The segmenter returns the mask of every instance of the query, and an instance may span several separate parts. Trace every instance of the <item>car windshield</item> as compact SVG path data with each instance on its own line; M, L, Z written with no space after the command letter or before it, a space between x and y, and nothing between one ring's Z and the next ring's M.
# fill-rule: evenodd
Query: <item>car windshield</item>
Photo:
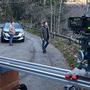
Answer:
M14 23L15 30L16 29L20 29L21 27L22 26L18 23ZM10 27L10 23L6 23L5 26L5 28L9 28Z
M21 28L21 25L17 23L15 23L14 26L16 28Z

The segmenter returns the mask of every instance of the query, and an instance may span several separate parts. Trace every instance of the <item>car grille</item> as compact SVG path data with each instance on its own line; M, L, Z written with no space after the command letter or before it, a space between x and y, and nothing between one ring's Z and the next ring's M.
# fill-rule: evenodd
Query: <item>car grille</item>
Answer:
M15 35L18 35L19 33L20 32L15 32Z
M13 40L16 40L20 38L21 37L14 37ZM10 37L7 38L10 39Z
M19 35L19 32L15 32L15 35ZM8 33L9 35L9 32L5 32Z
M15 37L12 39L19 39L21 37Z

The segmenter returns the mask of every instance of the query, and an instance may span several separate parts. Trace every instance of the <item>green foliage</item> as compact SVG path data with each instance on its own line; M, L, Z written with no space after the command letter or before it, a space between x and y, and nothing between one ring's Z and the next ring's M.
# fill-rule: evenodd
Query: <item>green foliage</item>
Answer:
M16 20L20 20L20 16L21 18L24 12L24 7L23 9L24 5L20 4L12 4L11 7L12 11L12 15Z
M7 4L3 7L6 7L4 8L5 14L6 15L8 20L13 16L17 21L18 19L19 21L20 17L24 17L24 19L26 19L30 22L28 23L32 23L35 28L37 27L37 28L39 27L42 20L44 19L48 21L50 29L51 27L52 26L53 31L58 30L57 27L57 26L59 23L58 24L58 20L60 13L59 14L60 1L62 0L29 0L24 3L12 3L16 0L10 0L13 2L9 4ZM52 23L53 25L51 25L51 15L52 17Z
M29 32L35 35L40 36L40 31L34 28L35 29L28 29L28 33Z

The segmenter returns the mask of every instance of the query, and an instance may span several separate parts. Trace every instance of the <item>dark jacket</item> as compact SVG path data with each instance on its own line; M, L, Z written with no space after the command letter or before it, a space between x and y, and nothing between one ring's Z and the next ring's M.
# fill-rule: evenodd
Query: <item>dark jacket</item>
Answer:
M41 38L45 40L49 40L49 30L48 32L49 28L48 27L42 26L41 31Z

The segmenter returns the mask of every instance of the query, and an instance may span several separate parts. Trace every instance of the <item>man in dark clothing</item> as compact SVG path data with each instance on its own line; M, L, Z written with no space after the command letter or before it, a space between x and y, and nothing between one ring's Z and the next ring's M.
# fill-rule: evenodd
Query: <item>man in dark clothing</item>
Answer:
M41 35L42 41L42 47L43 53L46 53L46 49L49 43L49 31L47 30L49 30L47 22L43 22L42 25L42 29L41 27L42 31Z

